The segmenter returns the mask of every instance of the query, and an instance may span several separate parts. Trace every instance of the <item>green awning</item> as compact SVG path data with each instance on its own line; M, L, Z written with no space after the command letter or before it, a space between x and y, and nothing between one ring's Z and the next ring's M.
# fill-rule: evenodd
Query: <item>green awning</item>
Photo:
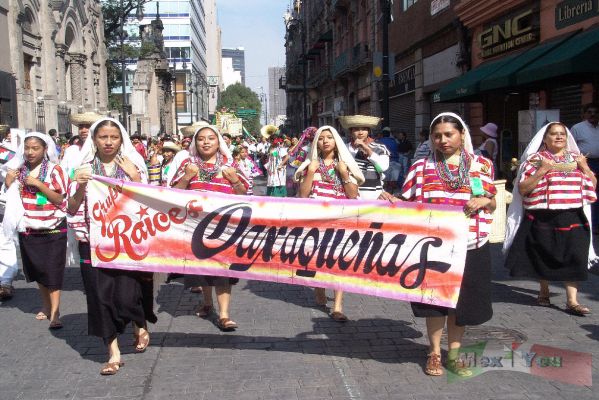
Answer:
M457 100L464 100L478 95L480 91L480 81L487 77L500 69L515 58L515 56L509 56L495 61L484 63L460 76L456 78L450 83L443 87L433 95L434 102L447 102Z
M594 28L589 30L583 31L572 37L548 53L537 59L516 74L516 83L520 85L567 75L578 74L586 74L599 73L599 28Z
M481 80L479 88L481 92L502 88L513 87L517 85L516 80L516 73L535 61L563 44L577 33L573 33L559 39L541 44L521 53L510 62L506 64L501 68Z

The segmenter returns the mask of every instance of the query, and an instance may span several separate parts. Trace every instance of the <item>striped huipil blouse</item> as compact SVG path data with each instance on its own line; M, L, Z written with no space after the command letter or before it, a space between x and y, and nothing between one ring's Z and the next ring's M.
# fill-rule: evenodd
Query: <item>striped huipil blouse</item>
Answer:
M38 204L37 193L32 193L26 190L21 190L21 198L25 212L23 218L23 227L38 230L52 230L62 223L66 216L66 212L67 202L66 197L68 180L64 173L63 169L58 165L48 161L48 172L45 177L43 183L52 190L57 193L63 195L63 200L59 206L52 204L49 200L42 204Z
M229 194L235 194L231 182L224 178L221 172L220 172L212 178L209 182L200 181L197 173L188 184L187 190L217 192ZM191 158L187 158L180 166L171 182L172 188L178 184L185 174L185 167L189 164L193 162ZM249 188L249 184L243 173L237 168L237 173L238 177L247 190ZM206 163L210 168L213 164Z
M428 157L414 162L409 171L402 189L402 196L405 200L433 204L445 204L463 208L472 197L471 188L469 184L454 190L448 188L436 173L434 161ZM483 208L469 217L468 251L482 247L487 241L491 230L492 218L492 213ZM480 178L486 197L492 198L497 192L493 182L494 171L492 162L481 156L470 154L471 164L469 178ZM457 166L449 165L453 173L457 170Z
M323 198L344 199L348 199L347 195L344 188L343 184L336 187L334 183L323 180L320 172L316 171L314 174L312 186L310 193L309 198ZM331 175L331 169L336 175L335 165L331 164L327 170ZM307 168L303 172L304 179L307 173Z
M523 208L530 210L553 210L579 208L592 203L597 200L596 192L591 179L584 174L579 168L569 172L565 172L553 170L546 173L539 181L534 189L528 195L523 197ZM556 157L547 151L541 151L530 156L526 162L522 165L523 170L520 181L521 182L535 174L538 168L534 162L540 162L541 158L553 159L559 163L567 161L566 156ZM578 155L574 153L569 153L569 159L573 158Z

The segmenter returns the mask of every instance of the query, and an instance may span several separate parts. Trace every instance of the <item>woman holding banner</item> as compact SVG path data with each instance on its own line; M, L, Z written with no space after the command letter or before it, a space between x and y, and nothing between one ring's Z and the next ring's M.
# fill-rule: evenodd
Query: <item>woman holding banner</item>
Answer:
M358 186L364 182L364 176L356 162L349 152L335 128L328 126L324 126L316 130L308 158L298 167L294 178L300 182L299 191L299 198L309 198L355 199L359 197ZM343 291L335 290L334 306L331 316L335 321L344 322L348 320L342 309ZM326 305L327 300L324 288L315 288L316 301L320 305Z
M123 333L128 323L133 321L135 333L135 351L144 352L149 345L150 337L147 328L147 321L154 323L158 320L153 311L153 282L151 273L92 267L89 237L90 222L88 217L87 184L91 178L92 174L127 181L147 183L147 171L145 162L133 146L125 129L118 121L110 118L102 118L91 126L90 133L81 150L81 158L75 166L75 175L69 191L68 212L84 221L75 227L79 242L80 262L88 309L88 334L103 338L108 348L109 358L100 371L101 375L115 375L123 364L117 336Z
M511 277L540 279L540 290L537 301L540 306L550 306L549 281L563 281L566 288L567 298L566 311L579 317L590 313L589 308L577 302L577 282L587 280L588 267L596 258L592 245L590 223L590 205L597 200L595 189L597 180L587 163L586 157L580 154L577 144L566 126L556 121L543 127L532 140L523 154L516 179L518 190L514 190L514 199L508 211L508 227L503 251L509 250L505 264L511 272Z
M430 140L433 151L431 156L417 161L411 166L402 190L402 196L405 200L423 203L444 204L462 207L469 220L469 229L466 259L458 301L455 309L419 303L412 303L412 309L415 317L425 317L430 346L425 373L434 376L443 375L440 346L443 329L447 325L449 351L448 356L447 368L460 375L467 376L471 374L470 370L461 369L456 366L456 361L466 325L478 325L487 321L492 317L491 286L491 260L489 247L487 243L492 221L492 213L496 206L495 197L496 189L493 183L493 165L490 160L474 154L469 129L460 117L453 113L441 113L433 120L430 127ZM382 198L392 201L396 200L388 194L383 194Z
M38 282L43 305L42 310L35 315L37 320L50 320L49 329L63 328L59 316L59 307L65 267L67 242L66 207L67 178L57 162L56 146L50 136L36 132L26 134L14 158L7 164L8 170L5 182L7 189L7 201L3 225L5 237L13 237L18 233L18 237L24 273L28 282Z
M226 143L215 126L204 126L198 128L193 136L189 151L190 157L183 161L171 183L171 187L188 190L219 192L229 194L242 195L246 194L249 187L247 180L242 172L232 166L233 158ZM217 327L223 331L234 331L238 326L229 316L229 309L231 294L231 286L237 283L238 279L226 277L187 275L184 284L191 287L201 286L204 300L196 315L201 318L208 318L214 311L212 291L214 285L219 307L219 317L217 321Z

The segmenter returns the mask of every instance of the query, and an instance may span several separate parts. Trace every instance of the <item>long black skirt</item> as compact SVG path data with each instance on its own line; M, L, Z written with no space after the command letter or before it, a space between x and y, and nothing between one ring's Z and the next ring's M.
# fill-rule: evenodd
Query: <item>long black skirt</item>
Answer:
M491 277L492 279L490 248L487 243L480 248L467 251L464 271L457 304L455 309L445 307L419 303L411 303L413 313L415 317L440 317L455 314L456 318L456 325L460 326L473 325L479 325L491 319L493 314L491 294L492 290Z
M506 259L506 266L510 271L511 276L517 278L528 278L537 280L560 281L586 281L588 277L588 257L590 242L590 230L588 222L582 208L561 210L533 210L527 211L520 225Z
M65 220L57 228L50 230L33 230L23 233L19 233L19 242L24 274L26 278L27 282L36 282L51 290L62 290L64 274L66 263L67 237L67 226Z
M80 264L88 308L88 334L103 338L106 344L118 334L122 334L129 322L133 322L140 327L146 327L146 321L155 323L157 318L153 311L153 273L111 269L97 268L91 266L91 255L89 243L79 241Z

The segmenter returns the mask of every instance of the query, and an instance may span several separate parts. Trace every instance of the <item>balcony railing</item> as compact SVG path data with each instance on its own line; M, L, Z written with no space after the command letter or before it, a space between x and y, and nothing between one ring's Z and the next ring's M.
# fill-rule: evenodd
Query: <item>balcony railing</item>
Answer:
M363 43L359 43L352 48L352 56L351 65L352 69L358 68L366 64L371 61L371 56L367 44Z
M333 71L333 78L336 78L348 71L349 71L350 67L350 60L349 51L346 50L339 55L335 60Z
M329 65L324 65L319 67L316 71L308 76L307 83L307 88L316 88L320 86L331 78L331 69Z

